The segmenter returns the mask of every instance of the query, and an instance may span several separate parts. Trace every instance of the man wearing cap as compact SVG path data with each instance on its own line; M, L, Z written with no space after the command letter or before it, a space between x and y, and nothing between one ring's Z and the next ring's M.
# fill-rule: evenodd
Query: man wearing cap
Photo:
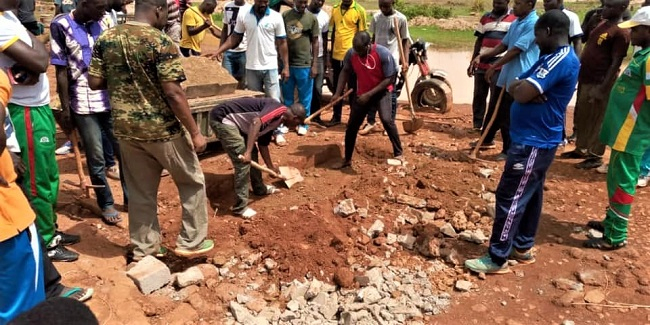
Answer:
M650 148L650 73L650 7L642 7L629 21L618 24L618 28L631 29L630 37L632 45L642 48L634 54L632 60L614 84L608 102L600 134L600 140L612 148L607 175L607 185L609 204L605 219L602 223L605 235L601 238L592 238L583 243L585 247L606 250L618 249L627 245L628 220L633 202L638 178L640 174L640 165L644 152Z

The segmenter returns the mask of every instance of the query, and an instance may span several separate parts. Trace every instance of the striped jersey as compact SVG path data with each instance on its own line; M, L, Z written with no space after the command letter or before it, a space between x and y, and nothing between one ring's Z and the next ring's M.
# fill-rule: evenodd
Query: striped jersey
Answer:
M259 145L267 146L271 141L272 131L278 128L282 122L282 117L288 108L276 100L271 98L242 98L233 100L217 105L210 113L210 120L237 127L242 134L248 134L251 125L256 118L261 119L261 124L257 140Z
M540 103L534 102L524 103L514 102L511 107L510 135L513 143L521 144L546 149L556 147L563 139L563 133L566 108L573 95L577 81L580 62L571 46L566 45L558 48L551 54L542 55L535 64L517 78L533 85L540 93L545 96L546 100Z
M497 17L494 13L490 12L485 13L481 18L475 30L474 36L478 37L482 37L481 46L479 54L484 54L501 44L501 41L505 36L512 22L518 18L508 10L506 14ZM477 69L484 70L489 69L489 65L499 59L500 55L495 57L488 58L481 61Z
M85 24L81 24L74 20L74 12L66 14L61 14L55 17L50 26L51 35L50 52L50 64L57 66L68 67L69 91L71 108L75 113L84 115L109 111L110 106L107 90L91 90L88 83L88 73L94 45L102 32L114 26L109 14L101 20L89 22Z
M631 61L616 81L611 91L607 108L600 135L601 141L609 145L614 150L642 156L650 146L650 47L635 52Z

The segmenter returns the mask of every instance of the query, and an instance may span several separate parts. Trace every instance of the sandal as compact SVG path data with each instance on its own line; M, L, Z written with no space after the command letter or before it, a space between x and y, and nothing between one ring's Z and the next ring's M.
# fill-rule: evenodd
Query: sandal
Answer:
M59 297L74 299L80 302L84 302L88 300L93 296L94 292L94 288L88 288L84 289L79 287L65 287L60 294Z
M616 250L624 247L627 245L627 241L625 240L619 243L615 244L610 243L607 239L603 238L593 238L583 242L583 246L587 248L591 248L598 249L606 251L612 250Z
M587 227L598 231L600 232L604 232L604 226L602 221L596 220L592 220L587 223Z
M122 221L122 217L118 214L120 213L113 207L111 206L102 211L102 219L106 224L111 225L117 225L118 223Z

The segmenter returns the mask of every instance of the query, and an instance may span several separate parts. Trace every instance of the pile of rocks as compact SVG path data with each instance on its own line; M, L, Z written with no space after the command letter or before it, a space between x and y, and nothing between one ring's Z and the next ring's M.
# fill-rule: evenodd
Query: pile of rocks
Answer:
M285 310L280 313L276 307L267 307L257 313L234 301L230 303L230 317L241 324L267 324L271 323L288 324L353 324L357 323L370 324L401 324L408 321L421 319L425 316L439 314L450 306L451 296L447 292L435 293L435 286L429 280L429 272L387 266L373 268L353 278L357 288L353 289L346 289L313 279L302 282L295 280L282 286L280 298L287 302Z

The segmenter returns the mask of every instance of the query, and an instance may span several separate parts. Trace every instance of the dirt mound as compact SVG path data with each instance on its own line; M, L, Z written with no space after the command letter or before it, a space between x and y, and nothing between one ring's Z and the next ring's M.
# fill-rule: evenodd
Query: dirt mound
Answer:
M476 26L476 22L469 21L467 18L460 17L447 19L438 19L430 17L418 16L409 20L409 26L435 26L442 29L447 30L473 30Z

